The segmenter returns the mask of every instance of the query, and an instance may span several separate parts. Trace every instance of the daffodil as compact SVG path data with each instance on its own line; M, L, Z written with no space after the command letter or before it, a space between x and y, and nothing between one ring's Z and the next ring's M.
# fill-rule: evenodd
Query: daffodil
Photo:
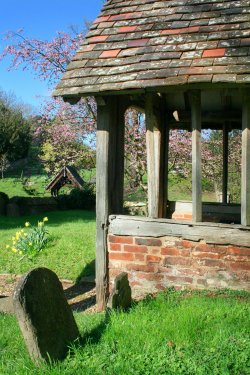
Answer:
M43 224L43 222L38 222L38 226L41 227Z
M47 222L48 221L48 217L44 217L43 220L43 222Z
M17 249L13 247L12 246L12 250L15 254L17 251Z
M29 227L30 225L30 223L29 222L25 222L25 227Z
M10 249L10 245L6 245L7 250L9 247Z

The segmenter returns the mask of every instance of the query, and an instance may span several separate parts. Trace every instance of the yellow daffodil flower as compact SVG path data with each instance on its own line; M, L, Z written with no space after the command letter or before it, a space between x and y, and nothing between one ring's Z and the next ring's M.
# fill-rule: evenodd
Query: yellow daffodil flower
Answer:
M17 249L13 247L12 246L12 250L15 254L17 251Z
M29 221L28 223L27 221L25 224L25 227L29 227L30 225Z
M43 220L43 222L47 222L48 221L48 217L44 217Z

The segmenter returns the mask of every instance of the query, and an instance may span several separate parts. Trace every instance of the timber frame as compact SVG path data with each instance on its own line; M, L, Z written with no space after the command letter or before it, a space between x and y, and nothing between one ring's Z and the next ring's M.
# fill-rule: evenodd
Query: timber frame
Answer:
M210 242L227 244L229 237L232 244L247 246L250 242L250 231L242 228L250 226L250 136L249 95L247 91L243 89L242 98L242 186L241 209L241 225L226 225L206 223L202 223L201 152L201 134L202 122L201 89L189 90L191 109L192 149L192 206L193 218L191 223L174 222L166 219L167 195L167 176L168 140L169 128L167 122L167 111L164 94L152 93L145 94L144 101L141 101L140 106L145 105L148 187L148 219L138 218L123 217L119 216L122 227L120 232L112 222L117 223L116 216L123 213L123 183L124 161L124 115L128 106L136 105L133 97L120 95L97 97L98 112L97 139L97 233L96 276L97 298L99 309L105 308L108 295L108 233L110 228L112 234L123 235L159 236L165 234L182 236L182 238L197 239L203 233L201 238L210 239ZM227 177L223 176L223 197L227 196ZM227 147L224 152L224 162L227 152ZM186 231L189 226L190 236ZM228 142L224 140L224 148ZM207 237L203 235L207 232Z
M138 230L139 235L156 237L162 235L186 238L190 230L195 239L211 241L215 244L228 243L248 247L242 253L248 253L250 246L250 93L250 5L248 1L194 0L170 1L150 0L107 0L99 16L92 25L88 34L73 58L54 93L72 104L87 96L94 96L97 103L97 175L96 186L97 196L96 211L97 215L96 240L96 275L97 303L100 310L105 308L110 283L108 237L110 230L125 236L132 236ZM203 215L201 173L201 129L219 129L223 131L223 180L222 203L227 205L228 183L228 133L233 129L242 129L241 202L241 226L221 227L217 224L202 223ZM124 112L133 105L145 112L148 186L148 218L121 218L123 211L124 141ZM192 134L192 221L183 223L165 220L168 197L168 179L167 175L169 132L171 128L191 130ZM120 222L124 227L122 231L117 226ZM227 238L222 235L223 230L227 234Z

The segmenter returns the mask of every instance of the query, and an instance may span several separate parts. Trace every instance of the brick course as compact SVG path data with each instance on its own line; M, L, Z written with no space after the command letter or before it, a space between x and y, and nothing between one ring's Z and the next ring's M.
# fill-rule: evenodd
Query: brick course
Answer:
M121 272L128 272L131 285L134 293L138 290L148 292L152 292L172 286L179 288L194 288L198 289L211 288L226 288L250 290L249 275L250 277L250 247L238 247L230 245L224 245L208 244L203 241L192 241L171 237L152 238L146 237L118 236L109 235L108 239L109 253L109 262L110 284L111 286L115 276Z

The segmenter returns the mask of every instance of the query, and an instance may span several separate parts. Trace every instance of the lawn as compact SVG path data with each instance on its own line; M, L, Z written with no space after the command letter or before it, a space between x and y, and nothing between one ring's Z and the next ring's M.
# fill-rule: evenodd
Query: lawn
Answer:
M59 211L14 218L0 216L0 249L1 253L0 262L0 273L8 273L21 274L34 267L43 266L52 269L61 278L75 280L80 276L87 275L94 275L95 241L95 213L91 211L75 210L68 211ZM49 220L47 224L48 229L51 238L46 249L40 253L38 257L32 261L27 259L19 260L21 257L6 249L6 245L11 243L11 239L18 229L22 228L26 221L36 225L44 216L48 216Z
M73 353L62 363L46 365L36 368L30 360L17 325L15 317L0 315L0 375L16 374L21 375L27 374L54 375L62 374L117 375L147 374L192 375L204 375L249 374L250 342L249 332L250 296L245 292L232 292L226 291L222 293L196 292L179 292L168 290L154 298L148 298L134 305L128 313L122 312L115 312L103 314L89 314L79 313L75 315L82 337L80 346L73 348Z

